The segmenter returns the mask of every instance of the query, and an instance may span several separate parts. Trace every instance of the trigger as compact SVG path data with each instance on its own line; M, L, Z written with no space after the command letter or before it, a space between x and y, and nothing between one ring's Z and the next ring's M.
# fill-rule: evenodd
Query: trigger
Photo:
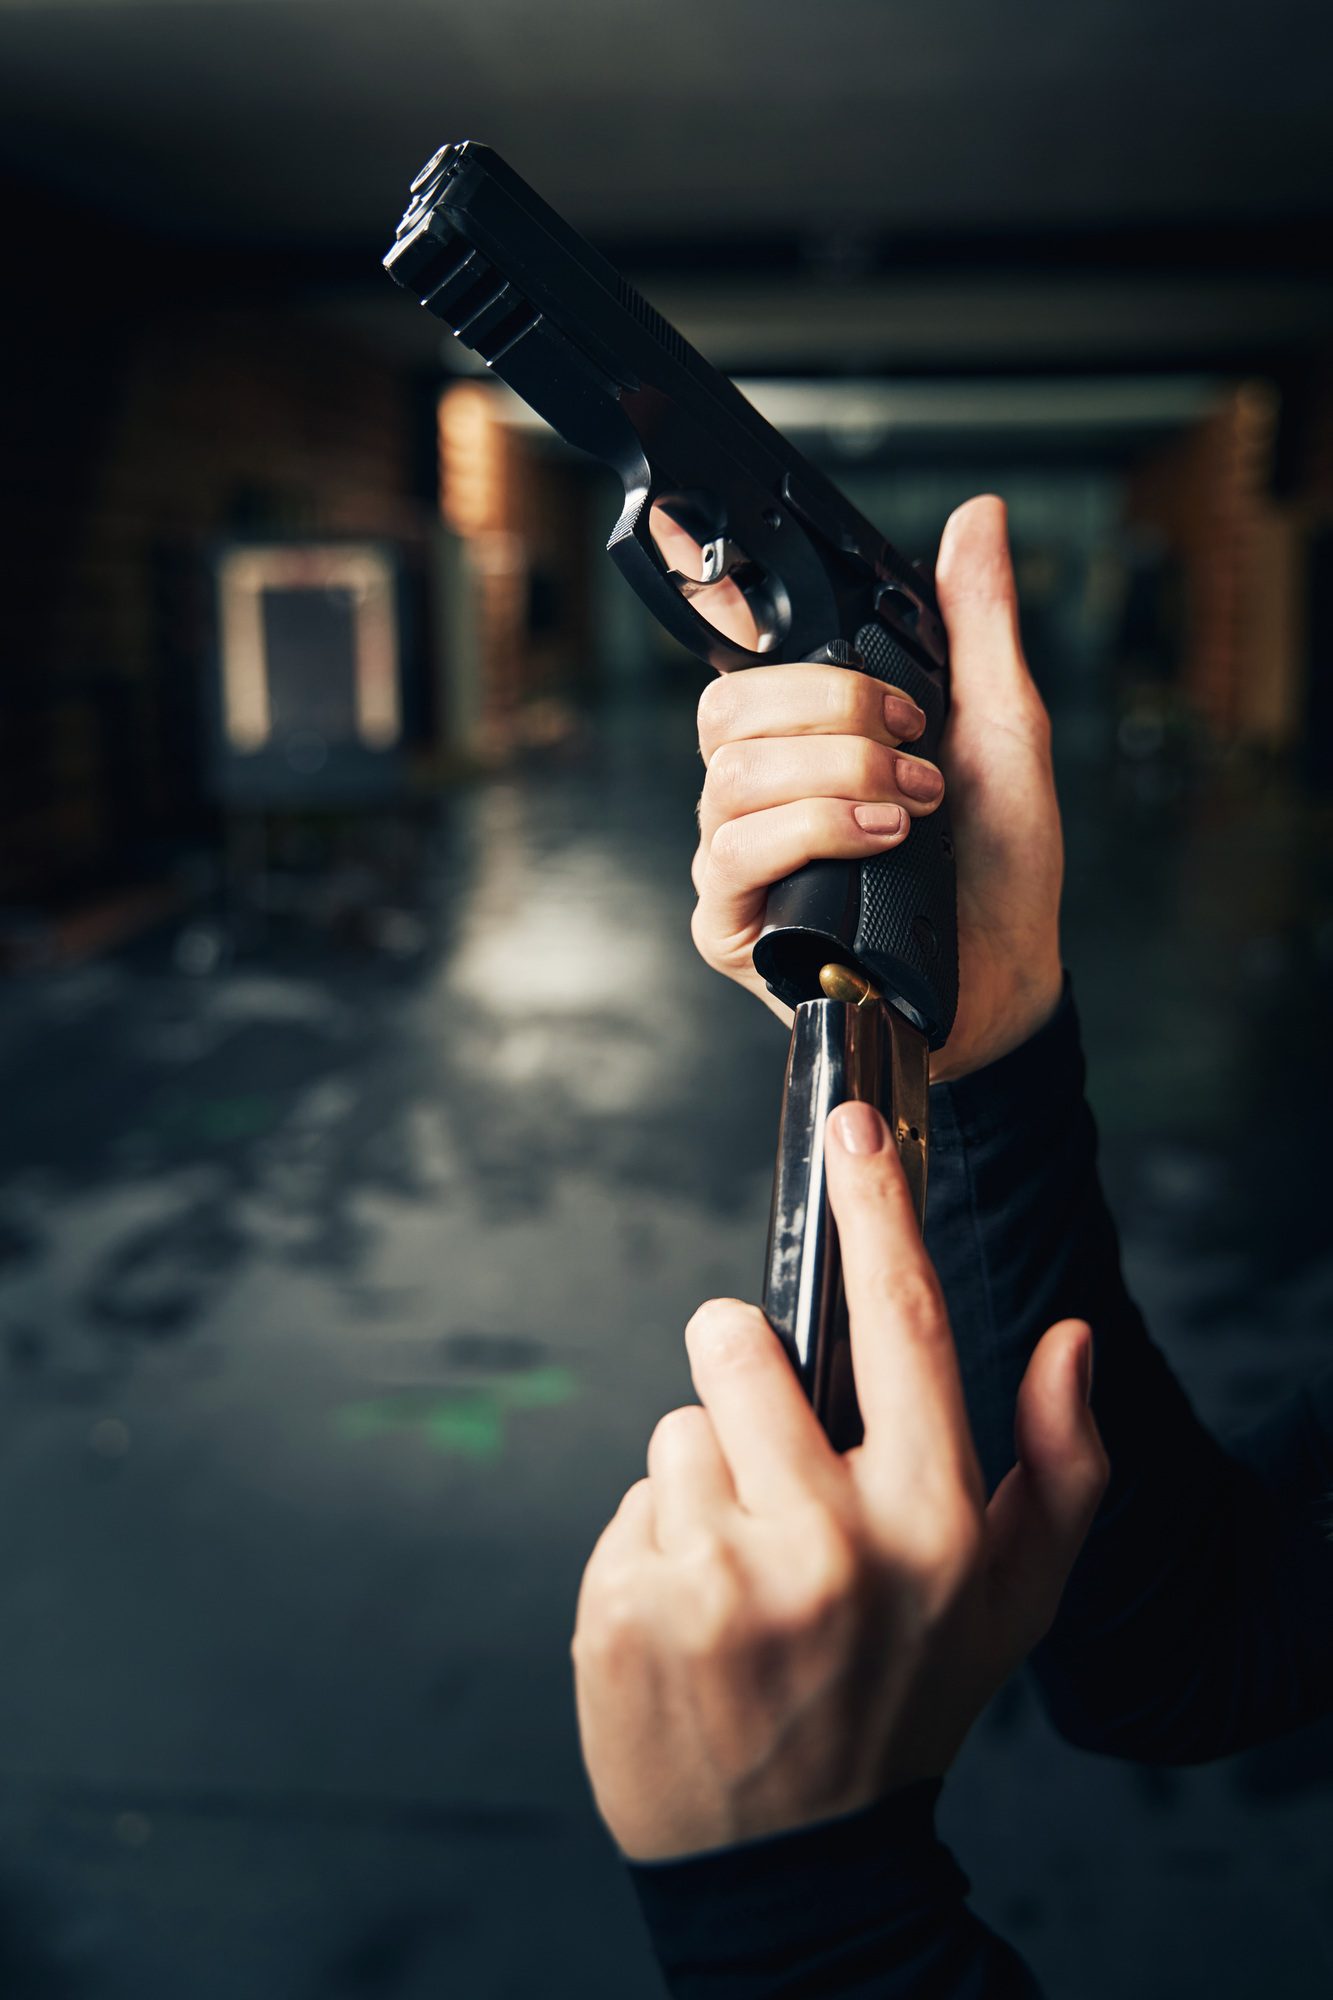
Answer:
M737 545L724 537L717 537L703 545L701 550L702 582L708 584L732 577L737 570L747 564L749 559Z
M700 545L699 554L700 576L694 577L675 567L668 571L669 579L683 597L692 599L722 584L732 583L742 590L762 577L763 572L739 545L724 537L717 537Z

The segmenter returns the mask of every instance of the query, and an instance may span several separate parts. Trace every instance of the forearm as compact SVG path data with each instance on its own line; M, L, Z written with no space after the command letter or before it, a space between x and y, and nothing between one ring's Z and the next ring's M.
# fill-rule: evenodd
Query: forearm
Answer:
M965 1902L967 1882L932 1830L937 1785L916 1785L863 1812L765 1841L630 1871L672 2000L892 2000L929 1994L936 2000L1035 2000L1037 1989L1021 1959L972 1915Z
M947 1296L983 1467L992 1486L1009 1466L1014 1395L1030 1354L1045 1325L1067 1316L1085 1318L1095 1330L1094 1408L1112 1466L1110 1489L1067 1588L1057 1623L1033 1660L1057 1726L1076 1741L1119 1754L1174 1763L1220 1755L1309 1718L1327 1701L1329 1546L1312 1511L1276 1470L1224 1451L1200 1424L1147 1332L1122 1280L1116 1234L1097 1180L1095 1127L1083 1096L1083 1069L1072 1002L1068 997L1051 1025L1005 1062L934 1094L929 1241Z

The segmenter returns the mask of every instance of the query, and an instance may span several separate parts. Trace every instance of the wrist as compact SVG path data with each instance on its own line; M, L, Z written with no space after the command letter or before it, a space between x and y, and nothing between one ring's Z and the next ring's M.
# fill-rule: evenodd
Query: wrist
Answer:
M959 1039L956 1033L931 1059L931 1083L956 1083L1001 1061L1038 1035L1054 1018L1065 990L1065 973L1057 954L1041 967L1015 976L1008 995L985 1008L993 1025L984 1031Z

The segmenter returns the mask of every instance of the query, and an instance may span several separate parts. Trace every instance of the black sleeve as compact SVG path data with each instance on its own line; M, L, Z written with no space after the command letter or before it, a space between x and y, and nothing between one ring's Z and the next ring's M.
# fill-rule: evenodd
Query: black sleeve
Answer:
M945 1288L982 1464L992 1487L1012 1462L1013 1403L1030 1354L1045 1327L1066 1316L1086 1318L1094 1330L1094 1407L1113 1468L1108 1494L1066 1592L1055 1627L1032 1661L1046 1704L1062 1733L1087 1747L1148 1761L1191 1762L1223 1755L1312 1719L1333 1705L1333 1542L1329 1534L1333 1463L1333 1397L1329 1380L1297 1398L1274 1423L1228 1450L1204 1429L1146 1330L1122 1280L1116 1234L1097 1179L1095 1127L1083 1094L1083 1065L1072 998L1068 992L1052 1022L1028 1044L989 1069L932 1093L931 1183L927 1240Z
M672 2000L913 2000L1037 2000L1037 1988L1022 1961L967 1910L967 1881L934 1833L935 1783L906 1788L867 1810L807 1829L679 1861L632 1866L630 1873Z

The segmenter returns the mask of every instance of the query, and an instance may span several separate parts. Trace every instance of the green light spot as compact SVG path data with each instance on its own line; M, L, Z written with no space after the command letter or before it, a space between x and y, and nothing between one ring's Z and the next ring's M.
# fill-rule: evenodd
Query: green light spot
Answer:
M568 1368L556 1365L539 1368L523 1374L501 1378L496 1384L502 1404L510 1409L529 1409L558 1406L572 1399L576 1391L575 1379Z
M450 1394L408 1389L391 1396L345 1405L336 1414L336 1427L349 1439L362 1441L392 1432L416 1434L433 1450L482 1462L494 1461L503 1454L507 1413L558 1407L575 1397L578 1386L571 1370L562 1366L549 1366L518 1375L503 1375Z
M445 1453L455 1453L477 1459L492 1459L500 1455L504 1442L503 1415L497 1399L487 1391L477 1396L438 1403L423 1426L426 1441L435 1449Z

